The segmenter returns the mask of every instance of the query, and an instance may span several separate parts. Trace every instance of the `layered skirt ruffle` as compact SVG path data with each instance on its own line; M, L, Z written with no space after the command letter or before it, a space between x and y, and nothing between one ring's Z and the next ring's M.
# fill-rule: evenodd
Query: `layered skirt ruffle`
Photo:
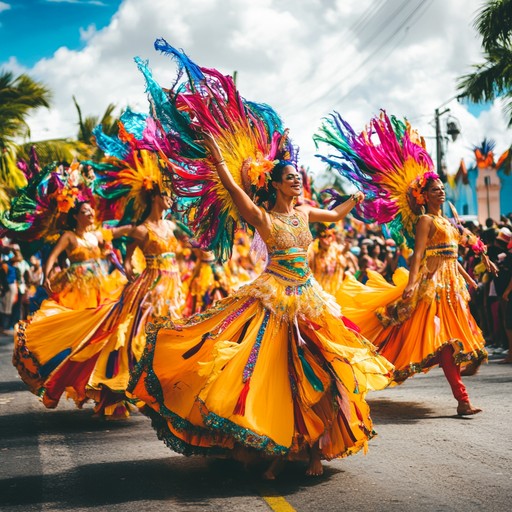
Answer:
M13 359L20 375L32 392L40 396L45 406L55 408L64 392L74 399L79 407L90 398L96 402L95 411L104 415L127 415L125 390L128 382L130 369L142 353L145 342L145 326L147 321L163 317L174 318L180 315L181 301L181 284L176 264L169 266L168 261L158 262L150 260L145 270L134 282L127 285L120 296L113 296L111 301L98 307L76 311L51 301L45 301L42 307L30 321L19 324Z
M437 364L437 355L447 345L453 346L455 362L463 367L469 364L479 364L488 357L484 347L485 341L479 328L468 307L469 296L464 280L456 270L456 259L446 259L438 262L434 272L429 272L425 266L420 271L419 283L410 300L405 301L401 298L408 281L408 271L402 268L398 269L393 276L393 284L387 283L379 273L368 271L369 279L365 285L348 276L337 294L337 300L344 304L343 312L361 327L362 334L378 347L379 353L395 365L394 380L399 383L416 373L425 372Z
M365 394L370 390L381 389L389 384L393 368L341 313L333 298L324 292L305 268L305 251L288 250L274 253L266 271L252 283L239 289L234 295L220 301L207 311L182 321L149 324L145 352L134 370L128 389L132 396L145 402L157 433L173 450L186 454L223 454L236 457L239 447L255 449L259 454L299 457L318 440L323 459L329 459L349 455L363 448L374 433Z

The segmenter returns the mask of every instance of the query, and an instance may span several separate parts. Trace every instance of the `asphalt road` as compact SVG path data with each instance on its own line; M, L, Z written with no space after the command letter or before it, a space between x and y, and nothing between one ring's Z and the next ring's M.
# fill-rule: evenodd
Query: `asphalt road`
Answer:
M325 475L318 480L304 476L304 464L288 464L280 478L270 485L262 482L256 469L246 471L234 462L184 457L171 452L156 437L146 417L136 413L127 421L108 422L93 418L91 406L78 411L65 399L56 410L46 410L34 395L29 393L11 365L12 338L0 338L0 511L5 512L56 511L62 510L123 512L200 511L367 511L509 511L512 505L512 365L501 365L493 361L483 367L478 375L465 379L473 403L483 408L484 412L470 419L455 416L455 401L440 369L409 379L403 386L371 394L369 400L378 436L371 441L367 453L325 463Z

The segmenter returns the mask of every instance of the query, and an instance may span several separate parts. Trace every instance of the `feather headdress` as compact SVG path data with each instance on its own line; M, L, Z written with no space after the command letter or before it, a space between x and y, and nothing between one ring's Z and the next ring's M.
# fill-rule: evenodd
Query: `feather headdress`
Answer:
M142 221L150 206L152 195L160 193L170 193L170 183L168 178L161 169L167 164L161 158L159 149L165 144L165 140L159 135L154 122L151 118L128 109L121 117L119 124L119 133L117 137L111 137L104 134L100 126L95 128L94 133L98 145L107 155L106 164L98 169L96 184L97 193L102 197L115 204L115 218L120 219L121 225L129 222L138 223Z
M227 166L235 181L252 196L268 185L275 160L287 156L290 161L297 157L288 139L280 118L274 110L267 105L246 101L239 94L231 77L225 76L216 70L199 67L182 52L174 48L161 38L155 42L155 48L175 59L178 64L178 74L175 84L169 89L163 89L154 79L146 63L137 58L136 63L145 77L152 115L164 135L165 145L160 144L159 153L166 162L184 219L193 232L200 247L214 252L218 258L226 260L230 256L236 227L242 224L239 214L229 194L222 185L215 170L215 163L200 142L205 132L210 133L218 143Z
M424 140L405 122L382 112L380 116L372 118L366 130L356 133L348 123L336 112L325 120L319 132L313 137L317 145L322 142L335 149L337 153L317 156L337 170L360 190L364 191L365 199L356 209L365 221L386 224L390 234L397 243L402 243L404 235L409 246L414 246L414 226L421 211L422 193L428 179L439 178L433 170L433 163L425 148Z
M92 190L84 181L79 180L75 177L80 174L80 164L75 161L70 168L65 169L56 163L51 164L32 176L27 186L20 190L17 196L12 200L10 209L0 214L0 235L22 240L32 241L42 239L53 242L67 226L67 218L69 210L79 201L95 202Z

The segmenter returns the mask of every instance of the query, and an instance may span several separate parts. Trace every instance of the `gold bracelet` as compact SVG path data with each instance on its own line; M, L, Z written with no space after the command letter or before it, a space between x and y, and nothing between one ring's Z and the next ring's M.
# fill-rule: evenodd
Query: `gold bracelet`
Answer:
M217 162L214 162L214 166L217 166L226 162L225 161L224 159L221 160Z

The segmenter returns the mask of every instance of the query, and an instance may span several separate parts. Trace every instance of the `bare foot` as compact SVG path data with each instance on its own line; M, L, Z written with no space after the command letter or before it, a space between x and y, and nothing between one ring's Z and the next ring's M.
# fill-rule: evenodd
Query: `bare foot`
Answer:
M460 416L466 416L473 415L477 414L482 411L482 409L473 407L470 403L471 402L467 402L459 401L457 409L457 414Z
M282 470L284 466L284 460L279 457L273 460L267 470L263 473L262 478L270 481L275 480L277 476Z
M306 471L306 475L311 476L320 476L322 475L324 470L323 467L322 463L320 459L314 458L315 459L311 459L308 467Z

